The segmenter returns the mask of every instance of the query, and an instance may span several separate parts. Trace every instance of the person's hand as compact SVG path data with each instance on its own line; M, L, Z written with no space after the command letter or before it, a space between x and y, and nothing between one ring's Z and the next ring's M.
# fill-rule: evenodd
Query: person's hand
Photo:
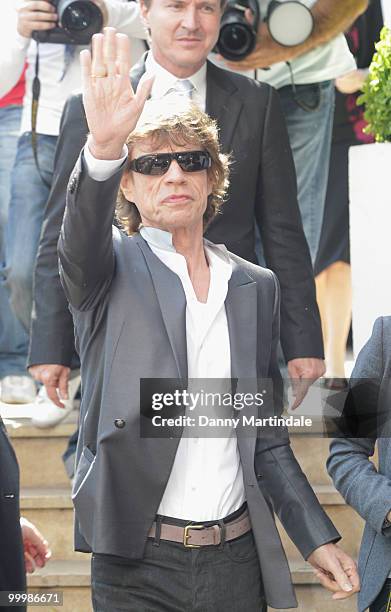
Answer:
M103 34L95 34L92 38L92 60L89 50L83 50L80 55L82 74L83 101L90 134L88 142L92 154L98 159L120 159L125 141L135 127L151 89L152 85L152 79L143 82L134 94L130 81L129 72L131 67L130 46L129 38L124 34L116 33L115 28L105 28Z
M332 597L335 600L345 599L360 591L360 583L356 565L354 561L340 548L335 544L330 543L318 547L308 558L308 562L315 568L315 573L324 588L334 593Z
M51 552L48 543L35 526L22 516L20 522L22 532L24 552L25 565L27 573L33 573L36 567L40 568L44 567L46 563L51 557Z
M363 84L368 74L368 69L357 69L335 80L335 86L337 90L344 94L349 94L354 93L361 90Z
M31 38L32 32L35 30L49 30L54 28L58 19L55 6L48 1L50 0L26 0L17 10L17 30L20 35L27 38Z
M44 384L49 399L57 406L64 409L64 404L60 401L68 399L68 385L70 373L70 368L66 366L55 364L41 364L29 367L29 372L34 379Z
M295 410L300 405L312 384L325 373L325 364L323 360L318 358L295 358L297 359L290 360L287 365L289 374L292 384L292 392L295 399L290 407L290 410Z

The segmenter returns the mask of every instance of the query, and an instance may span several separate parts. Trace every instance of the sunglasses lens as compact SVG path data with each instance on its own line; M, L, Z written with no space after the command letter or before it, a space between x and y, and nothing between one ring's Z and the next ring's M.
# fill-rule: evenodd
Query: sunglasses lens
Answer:
M191 152L186 152L177 154L177 160L182 169L187 172L195 172L200 171L206 169L210 166L210 158L208 154L204 152L200 151L195 151Z
M211 167L211 159L208 153L203 151L186 151L182 153L166 153L151 155L145 155L133 161L131 167L138 172L147 175L162 175L166 173L171 163L172 159L176 159L182 170L186 172L197 172Z
M167 170L170 164L170 159L163 155L146 155L135 160L136 164L135 169L139 172L143 174L150 175L160 175L164 174Z
M164 154L153 156L153 160L151 164L151 168L150 173L152 175L161 175L167 172L171 162L171 158Z

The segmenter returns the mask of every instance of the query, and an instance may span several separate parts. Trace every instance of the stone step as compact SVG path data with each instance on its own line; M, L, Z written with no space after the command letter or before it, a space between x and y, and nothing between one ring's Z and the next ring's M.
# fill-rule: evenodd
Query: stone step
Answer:
M60 559L51 560L45 567L36 571L28 576L28 591L34 593L45 593L53 591L62 591L63 595L63 606L28 606L28 612L34 612L40 610L48 612L92 612L90 584L91 584L90 573L90 555L84 554L82 559L73 561Z
M44 487L48 485L53 486L64 486L70 484L62 460L62 455L67 446L69 437L73 434L77 426L77 413L72 413L65 422L53 428L43 429L32 427L29 419L18 419L4 418L5 423L19 462L21 487Z
M21 513L34 523L50 543L54 559L61 559L68 560L84 558L84 554L73 551L73 509L69 487L57 488L22 488L21 493ZM342 536L342 546L350 555L357 557L363 526L363 521L353 510L346 505L343 499L332 486L319 485L314 488L318 499ZM288 558L293 562L298 562L302 560L301 554L286 534L283 528L279 525L281 537Z
M90 564L89 555L84 555L84 559L75 561L53 560L44 568L36 572L28 577L29 592L36 593L48 592L57 590L63 592L63 606L56 607L30 606L28 612L42 611L51 612L91 612L90 571ZM357 608L355 596L337 604L331 599L331 594L323 589L319 584L310 566L302 562L290 564L293 582L294 583L299 606L293 610L301 612L355 612ZM245 612L239 608L237 612Z
M74 515L69 484L62 487L49 487L45 488L39 487L22 488L20 498L21 514L34 523L48 541L52 552L52 558L66 560L83 559L85 554L74 551L73 542L73 523Z

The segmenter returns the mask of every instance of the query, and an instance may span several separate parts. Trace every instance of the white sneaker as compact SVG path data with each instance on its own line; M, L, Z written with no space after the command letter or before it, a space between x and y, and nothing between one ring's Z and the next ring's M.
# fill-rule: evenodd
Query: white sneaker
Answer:
M47 428L55 426L65 419L68 414L74 409L74 399L80 385L80 376L77 371L77 374L71 377L68 384L68 400L62 400L65 407L64 408L60 408L53 403L48 397L44 386L41 387L35 402L35 413L31 420L31 424L35 427L42 428Z
M1 381L1 389L0 400L5 403L12 404L28 404L34 402L37 393L34 381L28 375L7 375Z

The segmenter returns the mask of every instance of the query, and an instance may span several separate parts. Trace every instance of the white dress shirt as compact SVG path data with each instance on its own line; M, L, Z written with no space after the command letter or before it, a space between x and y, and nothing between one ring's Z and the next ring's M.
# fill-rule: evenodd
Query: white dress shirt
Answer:
M189 275L185 258L174 250L171 233L159 229L144 227L139 231L158 258L180 278L186 298L186 327L188 379L221 379L224 392L231 392L228 382L231 377L231 360L230 343L225 306L228 284L232 271L231 263L225 247L204 241L204 247L210 270L210 283L207 302L203 304L197 300ZM158 514L199 522L221 519L238 509L245 500L243 476L236 436L233 432L232 437L211 438L203 437L195 438L181 436L170 476L158 510ZM96 180L104 180L113 175L123 160L109 162L95 159L86 145L84 152L85 163L90 176Z

